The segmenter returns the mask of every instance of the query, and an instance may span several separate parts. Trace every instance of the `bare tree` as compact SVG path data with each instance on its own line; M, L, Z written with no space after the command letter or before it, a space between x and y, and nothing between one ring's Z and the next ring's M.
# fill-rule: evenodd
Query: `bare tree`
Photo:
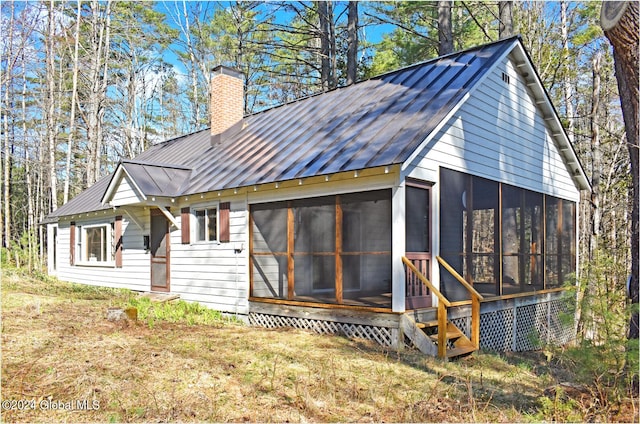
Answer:
M71 175L71 159L73 155L73 146L76 129L76 107L78 84L79 52L81 13L81 0L77 0L77 5L76 22L74 36L73 72L72 83L71 104L69 122L69 132L67 144L67 150L65 170L65 176L63 192L63 204L69 200L69 191Z
M513 1L509 0L509 1L498 1L499 15L499 39L507 38L513 36L513 12L512 14Z
M191 34L191 27L190 18L187 7L187 2L183 0L182 5L182 14L176 1L175 8L176 10L172 20L176 23L185 39L185 47L187 51L189 65L189 75L191 87L190 86L192 99L191 103L192 107L192 120L189 128L192 132L197 129L200 123L203 113L201 105L202 102L200 98L204 96L200 95L198 80L198 63L206 67L206 62L200 58L196 61L196 49L194 41ZM208 74L205 69L204 75Z
M438 53L440 56L452 53L454 49L453 42L452 15L452 0L438 0Z
M565 117L567 125L568 138L573 142L575 138L574 111L572 97L573 99L573 85L567 72L563 79L563 90L565 110ZM567 7L567 2L563 0L560 2L561 10L561 27L562 45L564 57L564 60L567 60L569 56L569 43L568 30Z
M335 87L335 64L333 63L335 59L335 41L333 20L332 3L328 1L318 1L317 5L319 24L320 52L321 62L321 82L324 92Z
M358 5L357 1L349 1L348 5L347 42L347 86L356 83L357 73L357 63L358 41Z
M55 65L56 27L55 18L57 15L54 0L50 0L48 6L47 23L46 60L46 71L47 91L45 116L48 152L48 164L50 191L50 205L51 211L55 211L58 207L57 200L57 186L56 147L56 139L58 127L56 108L57 103L55 97L57 79Z
M589 248L589 260L592 261L598 245L598 236L600 232L601 211L600 206L600 194L601 162L600 140L598 116L600 96L600 86L601 80L600 75L601 55L597 52L592 63L593 87L592 98L591 121L591 144L592 166L592 177L591 182L592 186L591 201L592 210L591 221L591 230Z
M9 248L11 236L10 182L12 168L9 125L9 106L11 103L11 79L13 71L13 38L15 14L15 4L11 1L11 8L9 25L8 42L5 44L7 51L2 55L7 58L7 63L2 80L4 95L3 128L4 135L3 140L3 151L4 155L3 166L3 215L4 219L2 227L3 235L2 245Z
M103 136L103 127L104 109L106 100L110 49L110 24L111 4L109 0L104 7L98 0L91 0L91 13L89 25L91 31L88 35L90 39L90 64L85 76L90 84L86 107L85 120L87 127L88 158L86 162L87 186L91 186L99 177L101 165L101 155Z

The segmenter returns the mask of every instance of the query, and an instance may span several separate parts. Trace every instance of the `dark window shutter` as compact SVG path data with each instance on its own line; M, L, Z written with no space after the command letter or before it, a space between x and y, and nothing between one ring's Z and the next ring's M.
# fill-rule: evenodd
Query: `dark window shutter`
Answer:
M115 264L116 268L121 268L122 266L123 239L122 234L122 216L120 215L115 217L115 223L114 227L115 233Z
M220 231L219 229L220 237L220 242L225 243L230 241L230 202L223 202L225 203L220 203L219 208L219 217Z
M185 207L181 209L181 244L190 244L190 207Z
M70 265L74 266L75 262L75 245L76 229L75 222L71 222L70 225L70 248L69 252L70 258Z

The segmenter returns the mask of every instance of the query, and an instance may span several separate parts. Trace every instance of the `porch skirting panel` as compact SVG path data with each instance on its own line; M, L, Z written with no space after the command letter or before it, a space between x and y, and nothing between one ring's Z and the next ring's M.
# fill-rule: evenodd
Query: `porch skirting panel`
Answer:
M546 345L560 345L568 343L575 338L575 329L573 316L575 304L575 299L569 297L566 292L553 292L544 294L485 302L481 303L480 320L480 349L499 352L514 351L530 351L539 349ZM461 307L450 310L450 320L469 337L471 328L470 307Z
M569 342L575 338L575 330L573 316L575 300L569 297L565 291L540 294L504 299L489 300L481 303L480 318L480 348L487 351L503 352L508 351L526 351L537 350L548 344L561 345ZM406 343L413 344L402 334L400 322L402 314L372 312L357 310L311 307L273 303L250 302L249 324L267 328L277 328L286 327L308 330L321 334L342 335L351 338L360 338L376 342L385 347L400 348ZM447 318L462 331L467 337L471 337L471 305L450 307ZM417 321L431 320L435 319L435 308L406 312Z
M398 338L399 314L391 314L342 309L329 309L251 302L249 321L251 325L267 328L276 328L285 327L309 330L319 334L341 335L351 338L359 338L373 341L385 347L396 347Z

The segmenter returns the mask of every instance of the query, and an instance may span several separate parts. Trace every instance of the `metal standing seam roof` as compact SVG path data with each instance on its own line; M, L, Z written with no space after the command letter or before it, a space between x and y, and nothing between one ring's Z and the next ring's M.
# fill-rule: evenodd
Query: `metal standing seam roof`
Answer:
M135 162L124 162L119 165L136 174L136 182L143 191L157 185L161 177L152 175L153 163L170 163L175 167L192 169L189 181L163 188L162 195L175 196L213 191L403 163L475 85L518 41L515 37L438 58L348 86L313 96L247 116L242 130L218 144L211 146L211 136L208 129L160 143L136 157ZM100 202L110 180L107 176L53 213L49 217L69 215L108 208Z
M120 165L136 183L144 196L163 196L170 197L182 192L188 186L189 180L192 170L184 167L178 167L171 165L141 163L137 161L122 161Z
M285 105L246 117L244 130L222 143L209 148L198 161L189 164L194 170L190 185L184 195L314 176L403 163L503 54L513 46L514 38L460 53L450 55Z

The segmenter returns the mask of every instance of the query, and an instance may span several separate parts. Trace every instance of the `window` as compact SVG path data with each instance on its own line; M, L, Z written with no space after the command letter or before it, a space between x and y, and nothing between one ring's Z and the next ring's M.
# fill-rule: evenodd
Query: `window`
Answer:
M218 240L217 227L218 227L217 216L217 208L213 207L214 208L199 209L195 210L196 223L195 234L197 242L212 242Z
M113 265L115 260L115 253L114 248L115 244L113 239L114 235L114 224L111 223L92 225L78 226L77 230L79 237L76 252L79 256L79 260L82 265Z

